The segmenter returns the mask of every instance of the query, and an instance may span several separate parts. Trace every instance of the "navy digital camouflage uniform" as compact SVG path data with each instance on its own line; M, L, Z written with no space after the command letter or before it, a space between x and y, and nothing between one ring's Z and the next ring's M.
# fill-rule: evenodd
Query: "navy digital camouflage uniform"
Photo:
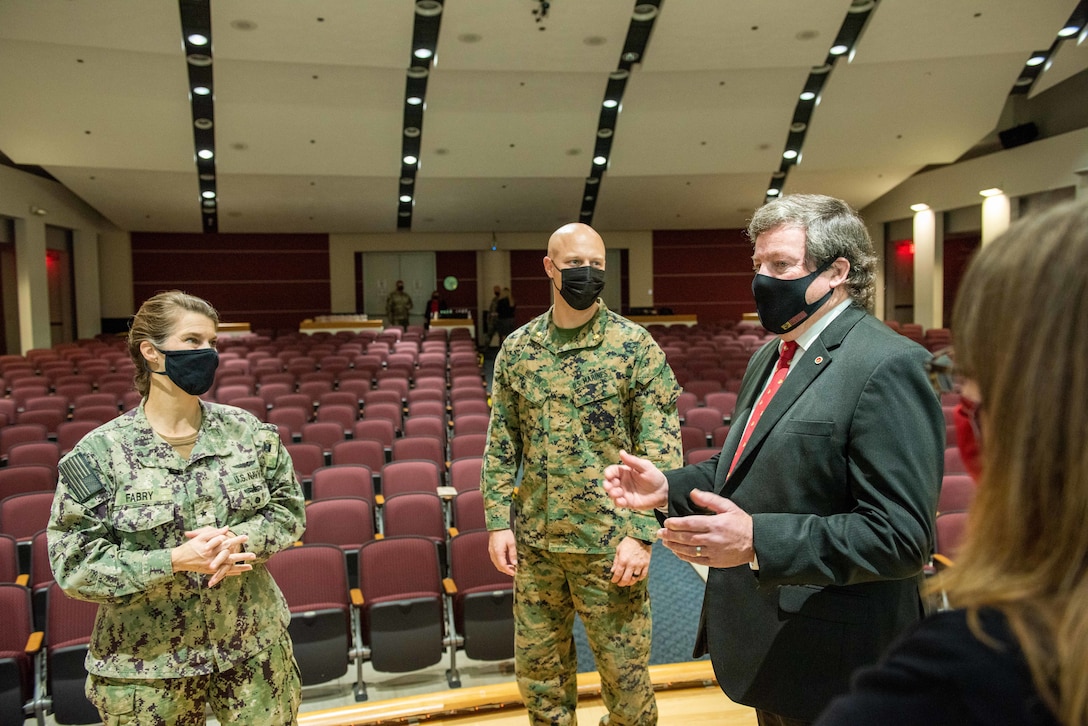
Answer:
M572 341L558 344L550 310L513 333L503 344L495 364L492 411L481 482L489 530L510 528L513 503L518 565L515 580L515 664L518 683L533 724L573 724L576 701L576 661L571 634L575 610L582 617L601 678L602 696L613 724L656 724L657 711L648 669L651 636L650 607L645 578L626 588L610 583L615 548L625 536L653 541L660 526L652 513L616 508L601 486L605 466L619 461L619 450L679 467L682 455L676 406L679 387L661 349L645 329L612 312L599 300L599 311ZM525 467L521 482L515 486L519 466Z
M258 668L257 681L271 681L256 700L240 701L245 713L218 713L220 720L254 724L293 723L297 711L301 688L287 633L290 616L284 597L263 564L271 555L292 545L303 533L305 518L303 496L290 458L274 426L262 423L241 409L202 402L203 422L188 462L150 428L142 405L91 432L59 463L59 481L48 528L49 558L57 581L70 597L100 603L86 663L89 674L88 695L99 709L134 709L132 692L125 696L123 679L155 679L176 685L183 699L197 680L235 681L248 668ZM243 548L258 555L251 570L207 587L208 574L172 571L171 549L186 542L183 532L205 527L229 527L232 534L249 536ZM145 712L134 717L137 723L176 723ZM243 697L246 683L234 683L232 690ZM165 710L169 704L135 704Z

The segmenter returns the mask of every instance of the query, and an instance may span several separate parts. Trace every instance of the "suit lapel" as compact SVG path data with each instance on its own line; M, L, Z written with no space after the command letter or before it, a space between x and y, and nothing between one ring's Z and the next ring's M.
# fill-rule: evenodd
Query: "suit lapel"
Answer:
M833 362L833 353L841 344L846 335L865 315L864 311L851 306L844 310L818 337L794 364L792 369L779 390L772 399L752 433L734 471L739 473L744 467L745 463L778 422L809 387ZM777 361L777 340L769 348L768 361L757 370L763 371L757 381L745 381L747 391L746 406L749 411L754 405L770 372L770 365Z

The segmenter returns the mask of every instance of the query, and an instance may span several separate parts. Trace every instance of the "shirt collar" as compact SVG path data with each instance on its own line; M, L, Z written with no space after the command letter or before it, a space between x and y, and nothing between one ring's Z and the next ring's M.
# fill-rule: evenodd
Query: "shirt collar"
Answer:
M799 336L796 341L801 352L806 351L825 329L845 310L849 307L853 299L849 297L841 302L816 321L814 322L812 326ZM795 359L800 357L795 355ZM781 342L779 348L781 351Z

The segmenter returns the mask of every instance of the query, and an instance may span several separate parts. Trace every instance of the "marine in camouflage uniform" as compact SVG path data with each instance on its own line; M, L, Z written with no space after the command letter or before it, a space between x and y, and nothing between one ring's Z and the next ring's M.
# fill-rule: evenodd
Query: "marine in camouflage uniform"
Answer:
M59 464L59 480L48 529L49 557L56 579L68 595L100 604L86 662L89 674L88 697L103 713L122 714L115 723L188 723L170 715L193 694L218 690L226 702L218 719L254 725L292 723L298 709L300 680L287 633L290 615L284 598L263 563L276 552L291 546L304 532L304 498L289 457L274 427L239 409L201 401L203 418L197 441L187 461L153 432L141 406L89 433ZM187 541L183 533L205 527L228 527L233 534L249 536L244 549L257 555L252 569L208 587L208 575L172 571L171 550ZM261 698L246 689L260 683Z
M387 298L386 305L386 312L389 325L407 327L409 323L409 319L410 311L413 305L412 297L404 292L403 282L398 281L396 289L391 292Z
M518 559L515 578L515 663L518 684L533 724L575 724L576 664L571 631L575 610L581 615L601 678L602 696L613 724L656 724L657 711L648 669L651 638L650 605L645 577L628 587L616 586L610 572L618 544L625 536L652 543L660 526L652 513L616 508L601 486L604 467L619 460L620 449L681 465L682 454L676 405L679 387L661 349L645 329L612 312L598 298L596 314L570 339L555 327L550 310L513 333L502 346L495 364L493 406L481 483L489 531L510 528L512 502ZM525 467L522 480L515 482L520 464Z

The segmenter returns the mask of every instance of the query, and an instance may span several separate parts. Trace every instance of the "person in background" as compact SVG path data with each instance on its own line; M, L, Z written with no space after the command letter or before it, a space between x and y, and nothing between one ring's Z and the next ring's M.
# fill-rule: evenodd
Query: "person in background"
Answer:
M397 280L395 288L387 297L386 306L386 315L390 326L399 326L406 329L409 323L410 312L413 306L412 298L405 291L405 286L403 280Z
M857 667L874 663L890 642L922 617L921 576L933 547L936 503L943 470L945 422L925 369L930 354L868 313L875 293L875 259L864 223L846 203L827 196L790 194L757 209L748 230L753 246L753 293L761 324L777 336L753 355L738 393L735 422L720 454L703 463L672 470L626 453L605 471L604 488L618 505L660 509L665 519L660 539L681 559L710 567L695 656L709 651L720 686L732 700L754 707L760 726L810 723L833 697L848 690L849 676Z
M495 285L493 289L493 297L489 305L487 316L485 320L485 327L480 351L483 352L491 347L491 341L498 330L497 326L498 320L498 307L501 293L501 289L499 285Z
M431 321L437 319L445 305L441 298L438 290L436 288L428 301L425 312L425 318L424 325L425 329L429 329Z
M516 302L511 293L510 288L507 287L502 289L502 294L497 303L496 308L496 332L498 333L500 345L512 333L516 326Z
M59 480L47 532L50 563L58 583L69 596L100 604L87 656L87 695L107 724L132 723L203 724L207 704L220 722L274 726L296 723L302 685L287 630L291 613L263 562L301 537L305 521L303 496L292 462L273 425L263 423L242 409L200 401L215 379L218 314L205 300L173 290L148 299L133 318L128 337L129 352L137 368L134 385L144 398L139 406L89 433L59 463Z
M651 726L657 722L657 707L648 670L651 639L650 606L646 582L657 524L651 512L636 512L614 506L598 485L605 468L624 448L675 466L683 460L676 404L680 389L663 353L645 329L608 310L598 297L604 286L605 246L600 236L586 224L574 223L559 228L550 238L542 267L557 295L551 309L505 338L495 362L492 411L482 475L491 560L498 570L514 577L515 675L532 724L563 726L576 723L576 657L572 633L574 613L580 614L601 678L602 698L610 714L601 722L614 726Z
M857 674L850 694L835 700L819 720L820 726L886 724L1043 726L1088 724L1088 487L1088 375L1088 201L1080 199L1023 219L977 253L961 284L952 320L963 410L975 425L958 428L980 451L980 484L968 515L966 534L953 563L938 579L955 609L930 616L892 648L877 666Z

